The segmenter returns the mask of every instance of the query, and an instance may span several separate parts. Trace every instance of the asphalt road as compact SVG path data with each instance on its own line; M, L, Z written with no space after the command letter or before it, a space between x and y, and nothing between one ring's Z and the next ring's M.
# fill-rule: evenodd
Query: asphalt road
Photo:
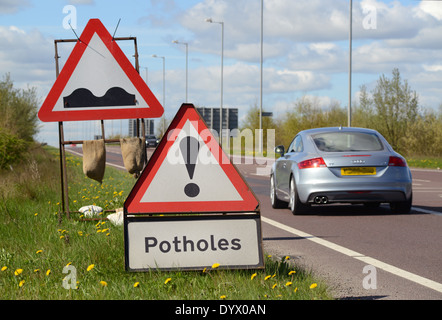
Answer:
M442 299L442 170L427 170L413 169L413 209L411 213L402 215L393 215L387 206L371 209L356 205L342 205L312 206L310 214L296 216L292 215L289 209L273 209L270 204L269 195L268 163L258 165L245 159L233 158L235 164L260 201L264 246L265 253L275 256L290 256L292 261L312 271L329 285L334 296L341 299L374 299L423 300ZM107 147L107 163L124 170L119 147ZM81 154L81 148L68 148L76 153ZM148 155L153 151L149 148Z

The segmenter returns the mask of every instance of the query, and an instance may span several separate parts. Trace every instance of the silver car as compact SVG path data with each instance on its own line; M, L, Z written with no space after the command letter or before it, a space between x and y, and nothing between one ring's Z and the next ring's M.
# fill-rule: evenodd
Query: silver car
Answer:
M286 153L283 146L276 147L275 151L281 155L272 166L270 177L270 197L273 209L287 207L287 202L293 214L305 213L311 205L323 205L333 203L362 203L368 206L376 207L383 203L389 203L391 210L395 213L407 213L411 210L412 200L412 176L406 161L400 154L396 153L381 134L374 130L359 128L322 128L306 130L299 132L292 141Z

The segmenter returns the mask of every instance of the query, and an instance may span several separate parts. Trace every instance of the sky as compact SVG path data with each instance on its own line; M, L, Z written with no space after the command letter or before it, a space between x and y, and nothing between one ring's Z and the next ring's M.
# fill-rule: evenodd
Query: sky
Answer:
M172 43L173 39L188 44L188 102L201 107L220 108L221 42L221 24L205 22L207 18L224 23L223 108L239 108L240 122L251 107L260 104L260 59L261 1L256 0L49 0L0 0L0 73L2 77L8 72L16 88L35 87L41 105L55 81L54 39L75 39L74 31L68 27L68 20L79 36L90 18L99 18L111 34L118 37L135 36L137 40L141 75L160 102L165 101L165 116L170 121L186 98L185 60L185 45ZM274 117L281 117L302 96L314 98L319 107L326 108L335 102L346 108L348 104L349 40L349 0L264 0L263 44L263 110L273 112ZM352 65L352 105L357 104L361 85L365 85L370 92L381 75L391 76L393 68L398 68L402 77L419 96L420 105L424 108L437 111L442 102L442 1L391 0L353 0ZM65 140L93 139L93 134L101 134L98 121L65 122ZM58 146L57 123L41 123L36 140ZM106 134L128 134L128 120L105 120ZM74 45L65 43L58 46L61 66L67 59ZM133 42L121 41L119 45L134 64ZM165 95L163 98L163 61L151 55L165 56Z

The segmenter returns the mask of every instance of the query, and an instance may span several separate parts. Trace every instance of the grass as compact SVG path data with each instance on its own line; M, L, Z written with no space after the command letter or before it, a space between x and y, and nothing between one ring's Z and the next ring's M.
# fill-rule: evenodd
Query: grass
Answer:
M436 169L440 170L442 167L442 158L438 157L424 157L415 156L407 158L407 162L410 167L423 168L432 169Z
M113 225L102 216L102 221L86 221L79 219L81 214L71 214L71 219L60 216L60 189L58 153L56 149L36 147L20 165L14 166L13 171L0 171L0 299L43 299L54 300L77 299L112 299L209 300L230 299L239 300L332 299L327 293L327 286L307 272L297 267L291 260L284 258L265 257L265 270L221 270L210 268L204 272L179 271L169 272L153 270L147 272L133 273L125 272L123 227ZM83 176L81 158L67 154L70 206L73 211L84 205L94 204L110 210L121 207L136 180L127 173L108 167L102 185Z

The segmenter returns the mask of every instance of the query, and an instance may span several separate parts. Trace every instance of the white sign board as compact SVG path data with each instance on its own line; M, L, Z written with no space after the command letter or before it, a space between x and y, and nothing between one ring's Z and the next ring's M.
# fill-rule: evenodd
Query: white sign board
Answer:
M262 250L260 217L256 214L236 215L153 217L125 216L125 249L126 271L145 271L151 269L168 270L185 269L200 270L211 267L215 263L220 264L219 268L230 269L256 269L264 267Z

